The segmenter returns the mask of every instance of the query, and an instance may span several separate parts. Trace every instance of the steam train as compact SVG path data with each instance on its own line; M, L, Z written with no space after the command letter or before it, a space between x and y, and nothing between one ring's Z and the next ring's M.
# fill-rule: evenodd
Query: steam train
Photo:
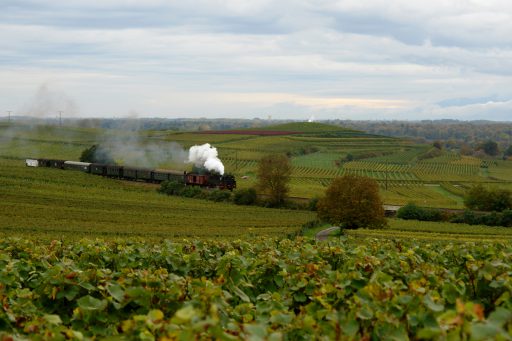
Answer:
M155 183L160 183L164 181L174 181L194 186L233 190L236 186L236 181L233 175L227 174L222 175L206 172L192 172L129 167L127 166L70 161L50 159L26 159L26 165L32 167L45 167L81 171L87 173L108 177L136 181L141 181Z

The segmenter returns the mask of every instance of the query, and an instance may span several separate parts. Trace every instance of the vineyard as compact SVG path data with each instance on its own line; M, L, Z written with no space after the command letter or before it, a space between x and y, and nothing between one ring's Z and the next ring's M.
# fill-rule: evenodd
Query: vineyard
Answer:
M127 239L110 241L84 240L70 244L57 241L50 243L9 238L0 241L0 339L82 339L111 337L146 340L184 340L197 339L306 340L315 338L329 340L381 340L434 339L509 340L512 327L511 277L512 253L511 243L496 242L488 244L427 241L420 247L417 241L405 239L395 240L347 238L319 244L309 239L282 240L270 238L244 241L194 241L141 243Z
M178 143L184 148L208 142L216 146L227 171L236 174L239 188L247 188L255 185L258 159L269 153L285 153L289 155L294 169L291 184L291 196L308 198L320 196L335 177L347 174L353 174L371 177L379 182L384 201L388 204L401 205L411 201L423 206L454 208L462 208L462 198L468 188L477 183L505 188L512 187L512 161L484 160L444 150L439 156L424 158L433 147L426 145L416 144L406 140L367 134L363 132L315 123L291 123L259 129L236 130L236 135L225 131L212 132L121 131L80 128L38 127L16 126L8 131L6 125L0 125L0 138L3 142L0 146L0 156L11 158L39 157L77 159L82 150L94 143L106 143L118 139L135 140L141 148L150 145L164 149L172 142ZM171 167L185 168L190 166L170 162L161 162L160 167ZM280 132L273 136L272 131Z
M190 237L201 237L214 238L234 236L271 235L280 236L297 233L302 225L315 217L312 213L300 211L277 210L217 203L204 200L170 197L158 194L154 185L142 185L94 176L82 173L45 168L27 168L22 160L0 159L0 237L23 234L34 235L50 240L55 238L76 239L83 237L119 237L140 236L157 238Z
M265 153L288 153L294 168L290 194L307 198L321 195L334 177L352 173L377 179L385 202L403 204L412 201L424 206L461 207L463 194L475 183L512 189L512 162L485 160L444 151L438 157L424 158L432 147L330 126L303 123L279 126L279 134L272 134L272 129L211 134L156 131L105 131L85 128L16 126L13 130L0 125L0 335L0 340L211 340L419 340L510 340L512 331L512 230L505 228L389 219L386 228L349 230L324 242L298 236L315 217L314 212L270 209L167 196L157 193L155 184L135 183L49 168L27 168L22 158L37 157L76 159L89 145L119 138L137 141L138 146L165 146L169 142L178 142L184 147L209 141L217 147L228 171L236 174L240 188L254 185L257 162Z
M362 229L346 231L344 232L356 238L365 238L369 237L374 238L394 239L398 238L402 239L427 240L438 241L440 240L458 242L464 241L479 242L492 242L503 241L512 242L512 229L504 227L494 227L479 225L471 225L455 223L443 222L412 221L397 219L388 219L388 225L384 229L376 230Z

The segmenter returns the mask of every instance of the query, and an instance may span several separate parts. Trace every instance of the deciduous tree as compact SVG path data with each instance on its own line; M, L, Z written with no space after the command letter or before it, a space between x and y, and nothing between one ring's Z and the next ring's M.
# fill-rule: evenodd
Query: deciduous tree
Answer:
M277 154L272 154L263 157L259 162L257 171L258 181L258 188L263 192L269 195L272 205L281 205L287 196L289 191L289 184L292 168L289 160L285 155Z
M105 149L98 145L92 145L91 147L84 150L83 151L79 159L82 162L100 163L109 164L116 164L109 152Z
M377 182L370 178L351 175L347 175L335 179L327 189L324 197L319 200L317 208L319 218L328 222L347 229L351 229L363 227L381 227L385 225L384 211L379 194L379 187Z
M498 155L499 152L498 145L495 141L489 140L487 140L487 141L480 145L480 147L486 154L490 156L494 156Z

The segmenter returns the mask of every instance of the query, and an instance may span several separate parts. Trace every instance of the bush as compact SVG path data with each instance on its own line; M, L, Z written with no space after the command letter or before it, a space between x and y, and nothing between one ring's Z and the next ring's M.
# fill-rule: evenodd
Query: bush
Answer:
M413 203L410 203L400 208L397 212L397 217L401 219L408 220L433 221L442 221L447 219L441 210L425 208L420 207Z
M225 202L230 201L231 197L231 192L222 190L214 190L210 192L209 191L207 198L209 200L217 202Z
M165 194L170 195L180 195L183 190L186 186L182 183L174 181L163 181L161 184L160 188L158 191Z
M398 209L397 214L397 218L398 218L406 220L421 220L422 214L422 210L420 207L413 203L408 203L408 204Z
M469 210L465 210L464 213L456 215L450 221L454 223L463 223L471 225L480 225L495 226L512 227L512 210L506 210L501 213L496 212L492 212L487 214L483 213L476 213Z
M500 212L508 209L512 209L512 192L508 190L504 189L494 189L488 190L481 185L476 185L470 189L464 199L464 203L467 208L475 210L486 211L495 211Z
M247 189L242 189L238 190L235 192L233 200L235 204L240 205L253 205L256 203L257 199L257 193L255 189L253 188L249 188Z
M204 198L204 195L203 191L200 187L192 186L184 186L184 187L178 195L189 198Z
M510 227L512 227L512 210L509 209L502 212L501 222L501 226Z
M314 197L309 200L308 207L307 209L311 211L317 211L317 207L319 199L318 197Z
M496 212L493 212L488 214L482 215L479 220L478 218L478 223L482 225L495 226L500 226L501 224L501 215Z

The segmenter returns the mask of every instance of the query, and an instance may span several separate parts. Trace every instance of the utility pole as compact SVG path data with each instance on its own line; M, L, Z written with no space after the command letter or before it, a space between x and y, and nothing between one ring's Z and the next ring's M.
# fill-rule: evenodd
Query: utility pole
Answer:
M12 121L11 120L11 115L12 111L7 111L8 115L8 122Z
M59 111L59 126L62 126L62 111Z

